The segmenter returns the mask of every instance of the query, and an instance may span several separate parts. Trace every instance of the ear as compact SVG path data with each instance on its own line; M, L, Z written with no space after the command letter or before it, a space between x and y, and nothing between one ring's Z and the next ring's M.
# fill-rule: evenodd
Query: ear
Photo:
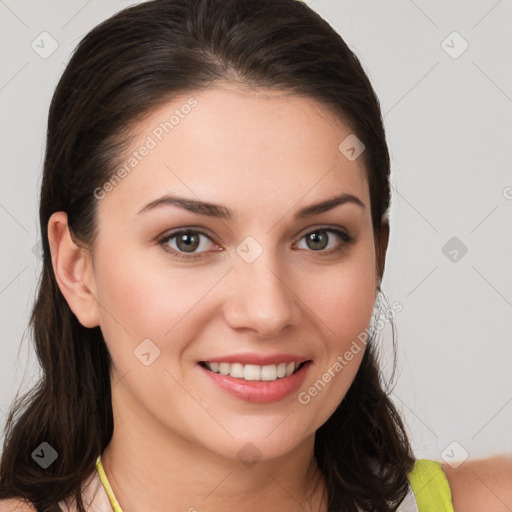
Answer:
M60 211L51 215L48 224L48 235L53 269L57 283L70 308L83 326L89 328L99 326L98 303L96 299L96 293L92 263L89 253L78 247L72 239L68 226L67 213Z
M377 289L380 289L380 285L383 275L385 267L385 261L386 255L389 239L389 222L387 217L383 215L381 222L380 231L376 241L377 245L376 247L377 255L376 267L377 276L377 280L376 285Z

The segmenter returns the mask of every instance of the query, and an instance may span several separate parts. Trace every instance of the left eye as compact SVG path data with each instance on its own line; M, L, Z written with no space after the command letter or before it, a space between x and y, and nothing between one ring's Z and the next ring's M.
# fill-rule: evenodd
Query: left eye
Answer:
M308 233L301 238L305 240L307 247L315 252L321 251L328 249L326 252L330 252L333 247L327 247L330 237L326 234L334 234L343 241L342 246L340 249L352 242L353 238L348 234L340 230L332 228L322 228Z
M201 257L201 253L208 252L207 247L209 242L204 242L200 239L203 237L218 248L207 234L197 230L181 230L172 233L159 240L159 244L167 251L180 258L194 258ZM320 228L306 234L301 237L300 241L305 240L306 245L306 249L310 249L314 252L329 253L343 250L355 240L355 238L342 230L333 228ZM336 235L342 241L340 246L336 248L329 244L332 234ZM219 251L223 249L215 249Z

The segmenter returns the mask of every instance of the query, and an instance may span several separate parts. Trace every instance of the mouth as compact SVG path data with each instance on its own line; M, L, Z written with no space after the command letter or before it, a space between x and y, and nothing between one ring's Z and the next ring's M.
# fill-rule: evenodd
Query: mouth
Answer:
M213 361L200 361L199 365L211 372L237 379L248 381L264 381L268 382L286 378L291 376L300 370L303 366L312 360L301 361L281 362L268 365L246 364L235 362L234 363Z
M213 361L199 361L196 366L206 378L206 382L212 383L215 387L237 399L245 402L257 404L268 404L291 398L303 384L309 373L309 368L313 365L313 360L304 360L292 355L277 357L273 359L245 355L244 360L252 361L248 364L244 364L238 360L239 356L225 356ZM268 363L260 365L255 362ZM223 359L230 359L229 363Z

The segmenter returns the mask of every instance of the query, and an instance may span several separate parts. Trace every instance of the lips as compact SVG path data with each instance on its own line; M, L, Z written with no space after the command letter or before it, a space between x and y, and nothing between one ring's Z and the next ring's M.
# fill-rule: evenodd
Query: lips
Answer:
M294 354L278 354L271 356L264 356L256 354L244 354L218 357L198 362L199 367L204 375L221 389L233 396L244 401L259 403L267 403L280 400L295 392L301 385L305 378L313 360Z

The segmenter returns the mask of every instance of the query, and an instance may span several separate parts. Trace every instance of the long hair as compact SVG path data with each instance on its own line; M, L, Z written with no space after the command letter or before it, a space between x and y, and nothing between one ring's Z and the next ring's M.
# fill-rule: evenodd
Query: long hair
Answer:
M56 211L67 211L69 227L76 243L92 249L97 233L97 201L93 191L109 180L131 138L131 129L149 113L179 95L227 80L252 87L288 91L318 101L337 115L366 146L363 155L370 192L372 224L376 241L381 237L380 221L390 207L390 163L379 102L361 64L337 32L321 17L302 2L294 0L154 0L126 8L92 29L76 48L56 88L50 105L39 214L43 253L43 267L29 324L42 374L36 386L12 404L7 420L0 470L0 498L21 498L43 512L56 510L58 501L74 497L80 512L86 512L80 495L82 481L95 469L95 461L110 442L113 432L110 371L112 361L99 327L87 328L79 323L59 289L53 271L47 232L49 218ZM402 420L389 397L379 366L374 333L368 338L365 354L352 385L334 413L316 432L314 453L327 485L329 512L365 510L392 511L405 496L414 459ZM33 452L45 441L58 452L58 458L45 470L34 461Z

